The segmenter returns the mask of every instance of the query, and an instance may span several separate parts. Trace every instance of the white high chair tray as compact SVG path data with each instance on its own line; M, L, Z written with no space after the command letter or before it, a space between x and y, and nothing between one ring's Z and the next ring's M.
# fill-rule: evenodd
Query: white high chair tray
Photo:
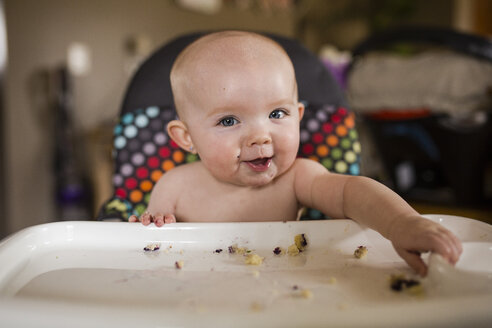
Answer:
M189 326L239 327L264 326L298 327L303 326L372 326L384 327L413 326L484 326L492 323L492 226L475 220L443 215L428 215L430 219L440 222L455 233L463 241L464 251L455 269L440 262L432 263L429 278L421 280L424 292L416 295L391 290L389 280L391 274L404 274L408 278L417 278L396 253L389 242L377 233L348 220L260 223L178 223L159 228L137 224L102 222L58 222L31 227L14 234L0 243L0 326L45 327L73 327L102 326L106 327ZM286 249L294 243L294 235L305 233L308 243L307 249L298 255L276 255L272 252L277 246ZM265 258L261 265L246 265L244 255L228 253L232 244ZM353 254L358 246L367 246L368 252L366 258L356 259ZM145 246L159 242L160 250L144 251ZM180 269L176 267L176 262L183 264Z

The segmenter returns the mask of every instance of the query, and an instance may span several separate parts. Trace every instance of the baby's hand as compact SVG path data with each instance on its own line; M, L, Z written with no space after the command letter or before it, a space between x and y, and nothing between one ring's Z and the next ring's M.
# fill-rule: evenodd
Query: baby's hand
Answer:
M152 215L150 212L146 211L139 218L135 215L131 215L128 220L130 222L140 222L144 225L146 226L153 222L157 227L161 227L165 224L174 223L176 222L176 217L172 214L168 214L164 215L160 214Z
M389 238L392 242L394 247L397 252L407 263L411 267L419 274L424 277L427 273L427 266L421 258L421 253L431 251L439 254L446 259L453 265L457 262L462 252L461 242L453 233L439 224L419 216L412 216L395 221L389 232Z

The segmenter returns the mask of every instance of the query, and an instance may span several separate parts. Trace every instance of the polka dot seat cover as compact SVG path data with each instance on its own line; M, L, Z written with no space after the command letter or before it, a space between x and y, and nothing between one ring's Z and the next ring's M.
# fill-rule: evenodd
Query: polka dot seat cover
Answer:
M114 129L113 155L115 163L115 171L113 176L114 194L102 207L99 219L116 219L127 220L131 214L141 215L146 210L152 188L163 174L178 165L199 160L198 156L184 151L177 146L168 136L166 132L166 124L175 117L174 109L150 106L145 108L140 108L123 114ZM316 106L304 101L306 108L304 116L301 122L300 141L298 156L312 159L319 162L330 171L344 174L359 175L360 145L355 127L355 121L354 114L346 108L328 105ZM306 209L302 215L302 219L320 219L324 218L321 212L311 209Z

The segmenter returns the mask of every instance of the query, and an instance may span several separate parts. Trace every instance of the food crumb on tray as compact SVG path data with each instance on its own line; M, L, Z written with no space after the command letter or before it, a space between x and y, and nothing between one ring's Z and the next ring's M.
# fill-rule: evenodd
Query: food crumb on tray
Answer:
M299 234L294 237L294 244L290 245L287 250L287 254L291 256L295 256L304 251L307 247L308 243L305 234Z
M182 269L184 265L184 262L181 260L177 261L176 260L175 265L176 269Z
M274 254L277 255L283 255L285 252L283 248L279 247L275 247L275 249L273 251Z
M313 297L313 292L309 289L300 289L299 286L295 285L291 288L294 290L294 296L297 297L307 299L309 299Z
M250 310L253 312L259 312L264 310L264 306L261 304L257 302L252 302L250 306Z
M313 294L311 290L307 289L302 289L304 290L301 290L300 294L302 298L309 299L313 297Z
M363 258L367 255L368 251L367 247L363 246L359 246L354 252L354 257L358 259L362 259Z
M328 280L328 284L332 285L337 284L337 279L334 277L330 277Z
M402 291L415 296L422 295L424 291L420 281L413 279L408 279L402 274L395 274L390 276L390 287L392 291L398 292L402 292Z
M301 252L305 250L308 244L308 243L306 239L305 234L299 234L295 236L294 239L295 244L299 250Z
M149 245L145 246L143 250L147 252L152 251L156 251L160 249L161 244L159 243L153 243L151 244L147 244Z
M238 247L237 243L228 247L228 250L230 254L244 254L249 253L252 251L244 247Z
M287 252L290 256L295 256L299 254L300 252L300 251L296 245L297 244L293 244L289 246Z
M253 253L251 254L246 255L245 259L245 263L248 265L261 265L263 262L264 258L256 254Z

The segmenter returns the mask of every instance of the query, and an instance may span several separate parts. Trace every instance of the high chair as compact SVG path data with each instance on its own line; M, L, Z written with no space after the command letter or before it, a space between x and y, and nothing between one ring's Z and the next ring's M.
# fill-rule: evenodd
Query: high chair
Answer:
M371 35L353 50L353 60L349 71L347 91L353 110L357 112L361 122L368 127L375 142L375 147L389 178L388 184L405 199L419 202L470 206L485 205L487 201L485 192L486 170L492 159L492 112L491 108L492 58L492 41L484 37L444 28L404 27ZM411 74L400 74L405 65L413 65ZM379 71L374 74L365 74L360 72L369 72L368 68Z
M133 214L140 215L145 211L154 185L164 173L178 165L199 160L197 156L183 151L168 136L166 130L167 123L176 117L169 77L172 64L179 53L189 44L206 33L194 33L177 38L160 48L143 63L132 79L125 95L119 120L114 128L113 152L114 164L113 184L114 192L111 198L102 205L98 220L117 219L125 221ZM300 144L298 156L305 157L321 162L328 170L339 173L354 175L359 175L360 145L355 127L355 116L349 109L340 88L332 76L317 57L297 42L288 38L266 34L284 47L293 62L298 84L299 100L305 104L305 113L300 125ZM302 219L320 219L324 216L316 210L307 209L303 212Z

